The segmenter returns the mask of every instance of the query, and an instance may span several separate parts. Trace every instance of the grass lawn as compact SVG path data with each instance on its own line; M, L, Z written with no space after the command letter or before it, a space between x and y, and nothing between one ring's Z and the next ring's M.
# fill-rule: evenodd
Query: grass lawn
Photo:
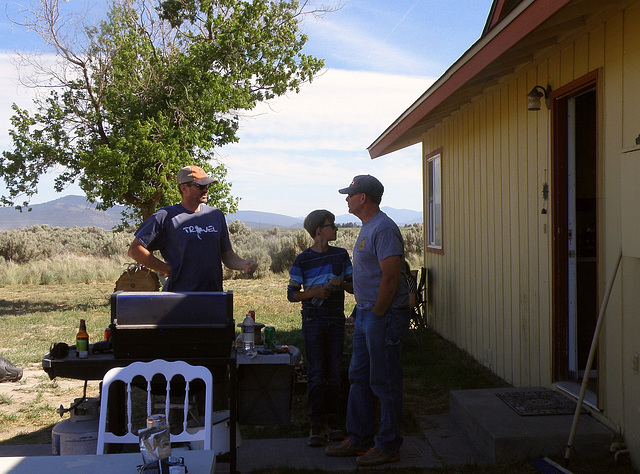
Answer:
M51 381L40 368L42 356L47 353L52 342L74 343L80 317L85 319L92 342L100 339L110 319L109 297L113 290L113 283L90 283L86 284L15 286L0 287L0 354L15 364L30 369L28 379L14 384L0 384L0 437L0 444L22 444L50 442L52 427L61 420L55 409L62 404L68 407L73 399L82 395L82 382L67 379ZM419 416L448 412L448 391L509 386L504 381L437 334L428 331L421 336L421 345L413 335L407 339L403 349L405 405L403 427L407 434L420 436ZM225 289L234 291L234 315L236 322L242 321L247 311L255 309L257 322L275 326L278 342L303 348L299 305L288 302L286 298L287 275L277 275L258 280L236 280L226 282ZM306 417L306 398L304 384L295 385L291 424L274 427L243 427L244 438L285 437L307 437L309 427ZM576 472L598 472L629 473L634 472L624 455L621 462L614 463L612 457L600 460L572 461L571 468ZM393 472L470 472L504 473L511 472L537 472L526 462L487 467L469 466L453 469L415 470L401 470ZM97 396L97 383L89 385L89 396ZM348 315L354 304L353 297L348 296L346 310ZM279 469L278 473L301 473L310 471Z

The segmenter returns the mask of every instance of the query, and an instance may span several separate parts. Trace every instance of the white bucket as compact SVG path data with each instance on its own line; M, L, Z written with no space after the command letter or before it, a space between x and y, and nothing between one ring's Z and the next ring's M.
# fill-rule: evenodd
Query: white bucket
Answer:
M224 410L222 411L215 411L212 415L212 446L213 450L216 455L228 453L230 450L230 410ZM193 450L200 450L204 448L204 441L195 441L190 443L190 448ZM236 423L236 447L240 447L242 442L239 425Z

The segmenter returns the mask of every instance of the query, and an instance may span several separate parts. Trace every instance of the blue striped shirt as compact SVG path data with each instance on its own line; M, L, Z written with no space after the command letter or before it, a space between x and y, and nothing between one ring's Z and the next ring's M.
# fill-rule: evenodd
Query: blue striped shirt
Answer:
M303 290L307 291L328 282L331 278L336 277L344 281L351 281L353 272L352 263L347 251L343 248L330 246L326 252L319 253L309 248L305 250L297 256L290 270L290 279L287 294L289 301L293 301L293 293ZM339 313L344 317L344 290L340 289L332 292L322 305L317 307L309 300L302 301L302 311L311 315L331 315Z

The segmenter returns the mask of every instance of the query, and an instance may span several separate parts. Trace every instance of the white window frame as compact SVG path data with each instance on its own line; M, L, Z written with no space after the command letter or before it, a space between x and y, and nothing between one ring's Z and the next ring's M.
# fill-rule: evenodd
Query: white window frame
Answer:
M427 212L426 221L426 233L427 249L431 249L437 251L442 251L443 246L442 235L442 175L441 171L442 167L441 151L436 151L426 157L425 165L426 167L426 208Z

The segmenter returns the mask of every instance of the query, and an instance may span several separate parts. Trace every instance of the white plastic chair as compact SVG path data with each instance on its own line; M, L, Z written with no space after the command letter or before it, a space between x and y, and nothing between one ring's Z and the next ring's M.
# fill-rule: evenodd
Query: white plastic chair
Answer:
M174 407L175 403L171 403L171 381L176 374L184 377L185 385L182 432L170 435L171 442L180 442L203 441L204 450L212 450L212 374L206 367L194 366L182 361L169 362L160 359L149 362L135 362L125 367L113 368L105 374L102 385L99 424L97 446L97 454L102 455L106 444L113 443L138 444L138 434L132 432L132 382L135 377L142 376L146 382L146 416L152 415L152 403L151 382L154 376L158 374L163 375L166 381L166 394L164 408L164 413L168 422L170 407ZM109 387L116 381L124 382L126 386L126 433L121 436L106 430L107 410L109 402ZM205 400L204 427L190 428L187 432L187 422L189 407L190 383L198 379L203 380L205 387Z

